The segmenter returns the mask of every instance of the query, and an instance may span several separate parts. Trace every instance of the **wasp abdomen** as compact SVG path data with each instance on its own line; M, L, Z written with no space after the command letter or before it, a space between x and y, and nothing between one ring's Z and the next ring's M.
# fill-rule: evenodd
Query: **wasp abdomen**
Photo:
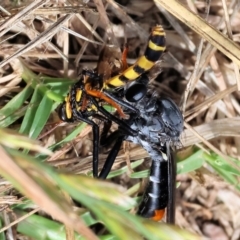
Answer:
M141 203L138 210L137 214L143 217L148 218L154 218L159 210L165 211L163 210L167 207L168 199L168 165L167 161L163 161L161 160L159 161L152 161L152 163L150 171L149 183L148 184ZM162 219L157 219L160 220Z
M165 40L165 33L163 29L160 25L157 25L157 26L153 28L149 38L148 44L146 49L144 55L139 58L134 65L128 68L121 74L107 80L106 83L109 87L111 86L116 87L120 87L125 85L127 81L133 81L137 79L140 75L149 70L153 67L156 61L158 61L164 51L166 47Z

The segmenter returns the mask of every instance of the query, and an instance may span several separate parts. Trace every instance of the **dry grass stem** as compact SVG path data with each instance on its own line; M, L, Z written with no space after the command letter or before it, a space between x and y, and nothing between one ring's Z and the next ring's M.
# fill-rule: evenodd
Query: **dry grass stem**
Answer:
M240 219L239 209L240 195L236 190L239 186L239 176L235 173L239 170L240 148L240 78L239 74L240 58L240 24L239 3L235 0L192 1L160 0L103 1L99 0L83 1L70 0L50 1L25 1L13 3L4 0L0 7L0 112L13 99L30 85L31 91L18 109L9 115L0 116L0 121L16 131L21 129L22 120L29 108L37 107L31 102L32 95L42 93L41 87L47 87L46 96L62 87L67 91L70 83L76 81L82 69L93 69L97 67L99 72L105 74L104 64L117 67L121 58L121 50L126 42L129 47L127 62L130 66L144 53L151 28L160 23L165 29L167 50L149 73L150 89L160 95L169 97L175 101L182 111L185 121L185 128L177 148L182 150L179 155L190 156L196 153L195 146L210 154L214 152L219 158L223 158L229 166L229 171L236 180L234 187L221 180L210 165L199 157L194 164L203 161L201 167L189 174L180 174L177 179L181 184L177 193L177 224L212 239L240 239L239 223ZM0 164L8 176L15 175L21 184L28 183L24 193L55 218L61 220L67 227L69 240L73 238L73 229L84 234L88 240L97 238L78 218L71 208L67 217L25 172L1 149L3 160ZM92 127L87 125L84 130L69 142L58 145L46 162L50 165L72 174L89 173L92 169ZM149 169L148 153L140 146L130 144L125 150L121 149L114 165L114 170L127 166L128 170L123 176L115 179L136 196L136 190L131 189L136 180L131 178L136 172ZM48 121L39 137L42 147L54 146L79 127L78 124L52 124L59 121L55 108L60 101L50 97L54 104ZM6 215L8 207L23 201L16 194L11 195L12 184L3 180L0 184L0 191L6 198L0 198L0 208ZM99 169L103 166L111 147L101 149ZM98 64L101 53L104 48L108 49L108 55L103 65ZM34 73L28 80L28 85L22 80L27 68ZM22 218L10 223L10 218L4 216L9 223L1 232L19 222ZM132 170L133 161L144 159L143 164ZM188 163L180 161L179 165L189 168ZM36 213L40 209L34 209L30 214ZM101 130L103 123L97 122ZM36 191L41 198L36 198ZM111 131L118 127L113 125Z

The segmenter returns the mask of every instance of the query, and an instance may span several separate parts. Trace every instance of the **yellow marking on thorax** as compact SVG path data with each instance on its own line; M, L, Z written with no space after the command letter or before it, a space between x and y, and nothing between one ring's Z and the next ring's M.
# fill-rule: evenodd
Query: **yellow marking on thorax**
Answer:
M70 99L69 94L65 99L66 105L66 109L65 107L66 111L66 115L68 119L71 119L72 117L72 111L69 99Z
M82 90L78 89L77 88L76 95L76 100L78 103L81 99L82 95Z
M91 105L91 107L87 108L87 111L97 111L97 107L95 105Z
M107 83L105 82L104 81L103 86L101 90L105 89L109 89L109 87Z

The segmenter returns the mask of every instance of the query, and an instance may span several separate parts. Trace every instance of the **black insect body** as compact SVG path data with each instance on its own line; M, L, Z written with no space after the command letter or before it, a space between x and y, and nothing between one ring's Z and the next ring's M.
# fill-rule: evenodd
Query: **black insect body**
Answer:
M150 217L156 220L163 218L165 206L169 209L167 219L168 222L174 222L174 205L175 171L175 164L171 148L172 145L179 141L179 137L183 129L183 118L181 112L173 101L167 98L159 98L150 94L143 93L141 88L135 87L148 82L148 77L144 74L136 80L133 85L127 88L113 91L105 90L99 93L104 96L91 96L95 94L93 86L90 96L85 90L86 86L86 78L96 78L100 84L101 82L96 72L84 70L81 78L77 83L73 85L63 104L59 107L59 115L62 120L68 122L83 121L89 124L93 127L93 173L94 177L105 179L109 173L117 155L124 140L139 144L148 152L152 160L149 182L144 195L143 200L139 207L138 214L144 217ZM108 141L116 141L108 156L101 172L98 174L99 131L99 126L92 120L95 118L104 121L104 127L100 142L107 144ZM128 119L121 119L106 111L101 105L105 98L113 100L112 107L115 103L117 109L120 116L126 114L130 115ZM119 129L108 137L106 137L112 122L118 123ZM126 96L133 101L132 105L123 98ZM137 98L140 93L141 98ZM118 109L118 105L122 108ZM134 100L141 99L138 101Z
M139 132L135 138L130 136L126 139L135 143L140 144L144 147L144 140L149 143L150 142L159 143L159 141L162 143L168 142L173 143L178 141L181 133L183 129L183 118L181 113L179 109L175 103L171 99L167 98L159 98L151 96L147 96L133 106L139 110L140 114L136 119L133 113L129 121L132 121L131 128Z
M149 40L148 46L143 56L139 58L133 66L123 70L121 74L105 79L94 70L83 70L82 74L79 81L73 85L63 104L59 107L59 115L62 120L66 122L83 121L91 125L93 129L93 177L106 178L109 173L122 144L124 140L130 141L141 145L149 154L152 159L149 182L141 204L138 211L139 215L157 220L162 218L166 205L170 210L167 217L168 222L174 222L174 199L175 177L175 162L173 156L171 147L178 141L183 128L183 119L180 111L172 100L165 98L158 98L152 95L147 94L149 81L146 72L150 70L161 56L165 48L165 33L161 26L156 26L152 31ZM99 126L93 121L98 118L104 122L104 127L100 142L106 144L110 141L115 141L114 145L107 158L103 168L98 175L99 132ZM107 103L117 110L118 116L113 115L105 110L101 104ZM112 122L118 123L119 129L107 137L108 132ZM126 115L130 116L126 120Z
M108 156L102 171L99 176L101 178L106 178L119 151L122 143L125 140L141 145L149 154L152 161L149 180L147 187L137 213L141 216L148 218L151 218L157 221L162 219L166 206L167 208L167 222L174 223L175 196L174 196L176 169L172 148L170 148L179 142L179 138L183 130L183 117L178 107L171 99L165 98L158 98L152 95L147 95L140 101L133 105L141 112L138 116L129 112L130 118L125 122L134 130L139 133L135 136L132 136L126 133L120 126L118 130L114 132L107 138L103 140L105 143L112 142L114 138L116 141ZM104 130L102 136L106 137L110 125L105 124Z

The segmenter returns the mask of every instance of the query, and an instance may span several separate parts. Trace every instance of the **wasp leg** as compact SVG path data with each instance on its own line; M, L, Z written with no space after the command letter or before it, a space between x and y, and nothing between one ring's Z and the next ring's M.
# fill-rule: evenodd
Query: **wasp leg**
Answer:
M99 147L99 128L97 124L88 118L87 117L83 117L80 112L79 112L75 109L73 109L73 114L75 115L76 119L84 122L87 123L92 126L93 132L93 176L96 177L98 176L98 165L99 161L98 157Z
M112 121L107 121L109 122L104 122L104 126L100 137L100 145L105 147L105 146L107 147L111 145L110 139L111 140L108 136L107 136L109 132L112 125ZM115 141L115 138L114 139Z
M132 113L136 113L136 115L139 115L139 110L127 102L118 97L117 97L114 95L106 91L104 91L104 94L113 100L122 107L123 107L132 112Z
M126 117L125 116L125 115L122 110L120 106L112 99L106 96L103 92L96 90L90 90L86 89L86 93L90 96L89 97L91 96L91 99L96 98L102 99L103 100L108 103L115 108L116 108L117 111L122 118Z
M107 118L111 121L112 121L119 125L126 133L127 134L132 136L136 136L138 133L138 132L132 129L127 123L116 117L110 113L101 106L99 106L99 105L95 98L91 97L91 100L94 105L95 105L99 112L100 112Z
M105 146L109 146L114 142L115 142L110 152L109 153L107 158L101 171L99 175L99 178L104 179L107 177L111 169L119 151L123 141L124 141L125 136L123 132L121 130L117 130L112 133L108 136L107 135L109 131L111 126L111 122L105 122L104 125L100 140L100 143Z
M124 136L122 135L123 136L119 136L116 141L105 162L105 163L99 175L100 180L101 179L105 179L108 175L118 154L121 147L122 143L124 140Z
M106 178L111 170L111 169L116 158L120 150L122 144L124 140L125 136L122 134L118 131L118 130L114 132L107 138L108 142L116 140L108 156L100 173L98 177L101 179L106 179Z
M170 154L166 154L169 156L168 161L168 195L169 197L167 207L167 211L166 222L168 223L175 224L175 206L176 200L175 202L176 196L175 197L176 189L176 163L173 151L169 147L169 149L171 152Z
M122 55L122 59L121 57L122 63L122 71L125 71L128 67L127 61L128 49L128 44L126 43L123 50Z
M131 167L130 156L130 150L129 152L130 147L130 143L126 141L125 141L123 145L124 155L125 155L125 159L128 169L128 170L130 174L134 172Z

